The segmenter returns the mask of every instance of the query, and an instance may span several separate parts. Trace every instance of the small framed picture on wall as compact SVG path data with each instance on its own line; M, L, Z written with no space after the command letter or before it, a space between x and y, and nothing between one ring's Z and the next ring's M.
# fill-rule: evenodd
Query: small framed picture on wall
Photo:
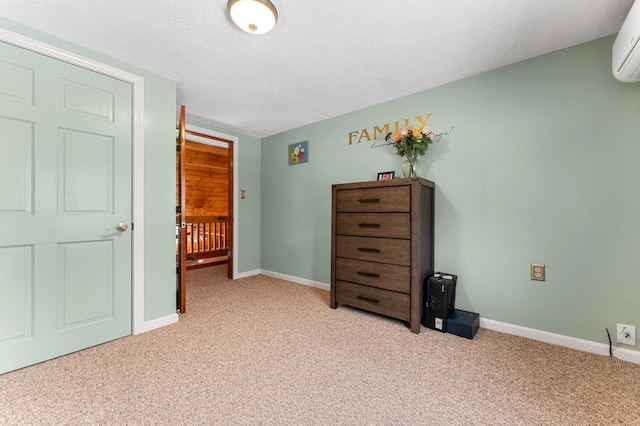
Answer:
M288 146L288 151L289 165L301 164L309 161L309 141L303 141L298 143L292 144Z
M393 171L388 171L386 172L379 172L377 178L378 181L383 180L390 180L394 178L395 172Z

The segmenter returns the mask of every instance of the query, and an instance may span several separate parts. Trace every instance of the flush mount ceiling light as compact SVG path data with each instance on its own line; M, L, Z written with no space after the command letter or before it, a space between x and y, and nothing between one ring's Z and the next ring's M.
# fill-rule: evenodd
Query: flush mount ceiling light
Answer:
M227 6L230 15L235 24L243 30L252 34L263 34L273 29L277 21L278 15L276 8L269 0L229 0Z

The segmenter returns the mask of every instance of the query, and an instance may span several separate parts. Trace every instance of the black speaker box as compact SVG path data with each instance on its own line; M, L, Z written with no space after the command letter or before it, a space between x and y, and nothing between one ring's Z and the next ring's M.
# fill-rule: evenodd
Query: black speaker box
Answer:
M426 327L446 333L446 317L454 310L457 275L438 272L425 280L423 312L421 324Z
M472 312L454 309L445 320L446 332L470 339L473 339L479 327L479 314Z

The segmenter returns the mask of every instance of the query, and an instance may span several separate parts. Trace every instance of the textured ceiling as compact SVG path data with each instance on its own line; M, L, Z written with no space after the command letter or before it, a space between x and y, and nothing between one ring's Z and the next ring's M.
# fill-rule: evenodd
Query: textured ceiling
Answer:
M272 0L279 12L279 20L274 30L262 36L250 35L235 27L228 17L225 0L76 0L14 1L0 0L0 15L177 81L177 103L186 105L188 115L222 127L258 137L267 136L373 105L567 47L617 33L634 0L297 0Z

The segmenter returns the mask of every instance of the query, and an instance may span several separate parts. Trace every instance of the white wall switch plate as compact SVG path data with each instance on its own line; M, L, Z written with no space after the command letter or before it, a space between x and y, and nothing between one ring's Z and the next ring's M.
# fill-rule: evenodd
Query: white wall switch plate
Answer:
M627 345L636 346L636 327L629 325L621 324L617 323L617 343L621 343Z

